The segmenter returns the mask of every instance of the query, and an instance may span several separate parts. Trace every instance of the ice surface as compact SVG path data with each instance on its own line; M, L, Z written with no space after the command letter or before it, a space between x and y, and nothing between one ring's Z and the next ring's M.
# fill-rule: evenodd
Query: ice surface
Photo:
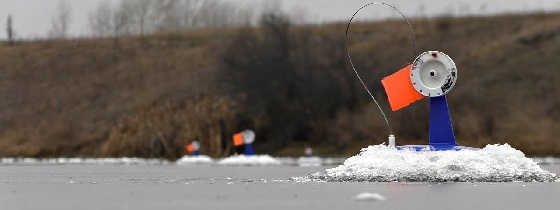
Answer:
M235 165L252 166L259 165L257 166L268 165L280 165L281 161L272 157L268 155L253 155L249 156L243 155L235 155L230 157L223 159L218 162L218 164L225 165Z
M184 156L180 159L176 161L176 164L182 165L195 164L209 164L213 163L213 159L208 156L204 155L201 155L197 156Z
M404 181L409 182L503 182L520 181L529 182L533 181L542 182L558 181L558 176L540 168L535 161L527 157L520 151L506 144L504 145L489 145L479 150L443 151L428 151L420 152L405 150L399 150L383 145L370 146L362 149L358 155L346 159L342 165L303 177L294 177L294 181L361 181L384 182Z

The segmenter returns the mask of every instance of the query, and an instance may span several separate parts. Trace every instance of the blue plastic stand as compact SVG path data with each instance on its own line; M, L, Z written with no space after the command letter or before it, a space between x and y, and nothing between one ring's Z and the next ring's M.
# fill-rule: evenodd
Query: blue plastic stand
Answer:
M252 144L246 144L244 145L245 151L245 155L254 155L253 147Z
M449 112L446 96L432 97L430 99L430 108L429 131L429 145L438 150L448 150L452 149L456 146L456 142L452 126L451 119Z
M201 153L197 150L194 151L194 156L199 156L200 154Z
M438 97L430 97L430 108L429 131L429 145L411 145L397 146L397 149L402 150L429 151L454 150L456 151L461 150L477 150L477 148L465 147L461 146L457 146L452 126L451 119L445 95Z

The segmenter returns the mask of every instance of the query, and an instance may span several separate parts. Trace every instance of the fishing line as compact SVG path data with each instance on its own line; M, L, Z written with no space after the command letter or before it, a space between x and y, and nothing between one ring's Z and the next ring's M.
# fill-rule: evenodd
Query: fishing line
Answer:
M370 6L375 5L384 6L391 9L399 14L406 22L411 32L412 48L412 61L415 57L416 48L416 44L415 33L411 23L410 23L408 18L399 10L395 6L388 4L384 2L371 2L364 5L357 10L352 16L349 21L347 25L346 32L346 44L347 54L348 60L355 74L362 86L366 91L369 95L379 110L381 114L384 119L386 126L389 132L389 134L393 134L393 131L386 114L385 113L378 102L375 98L370 90L359 74L353 62L351 57L350 42L350 37L351 32L350 27L356 15L363 9Z

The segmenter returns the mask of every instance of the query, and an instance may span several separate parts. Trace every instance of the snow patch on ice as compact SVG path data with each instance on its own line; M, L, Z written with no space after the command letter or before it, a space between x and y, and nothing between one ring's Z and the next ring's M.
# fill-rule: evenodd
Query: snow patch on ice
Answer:
M300 157L297 161L297 162L300 167L317 167L322 165L322 159L318 157Z
M531 159L535 160L534 161L541 165L553 165L560 164L560 160L559 158L551 157L535 157Z
M49 164L53 165L60 164L58 165L67 164L96 164L100 165L107 164L112 164L131 165L142 164L146 165L153 164L168 164L170 161L159 159L154 159L132 158L128 158L123 158L0 158L0 164L9 165L20 165Z
M180 165L199 164L208 164L213 163L213 159L208 156L204 155L201 155L197 156L184 156L180 159L176 161L176 164Z
M272 157L268 155L253 155L249 156L243 155L235 155L230 157L222 159L217 164L226 165L251 166L276 165L280 165L281 161Z
M353 181L392 182L398 181L413 182L510 182L515 181L534 182L550 182L559 180L558 176L540 168L534 160L525 157L524 153L506 144L504 145L489 145L479 150L443 151L432 151L420 152L405 150L399 150L383 145L370 146L362 149L358 155L346 159L342 165L303 177L294 177L294 181L302 182L309 181L332 181L336 182Z
M354 197L354 200L359 201L385 201L386 199L385 197L377 193L374 193L364 192L359 194Z

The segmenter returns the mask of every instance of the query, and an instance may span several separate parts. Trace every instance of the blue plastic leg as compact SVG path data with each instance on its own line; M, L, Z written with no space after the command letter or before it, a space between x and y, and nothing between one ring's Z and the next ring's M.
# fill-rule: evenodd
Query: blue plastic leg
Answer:
M431 97L430 100L429 138L429 143L434 149L439 150L448 150L452 149L456 146L456 142L453 130L450 116L447 103L445 95L438 97Z
M199 156L200 154L201 153L197 150L194 151L194 156Z
M253 155L254 153L252 144L246 144L244 145L245 151L245 155Z

